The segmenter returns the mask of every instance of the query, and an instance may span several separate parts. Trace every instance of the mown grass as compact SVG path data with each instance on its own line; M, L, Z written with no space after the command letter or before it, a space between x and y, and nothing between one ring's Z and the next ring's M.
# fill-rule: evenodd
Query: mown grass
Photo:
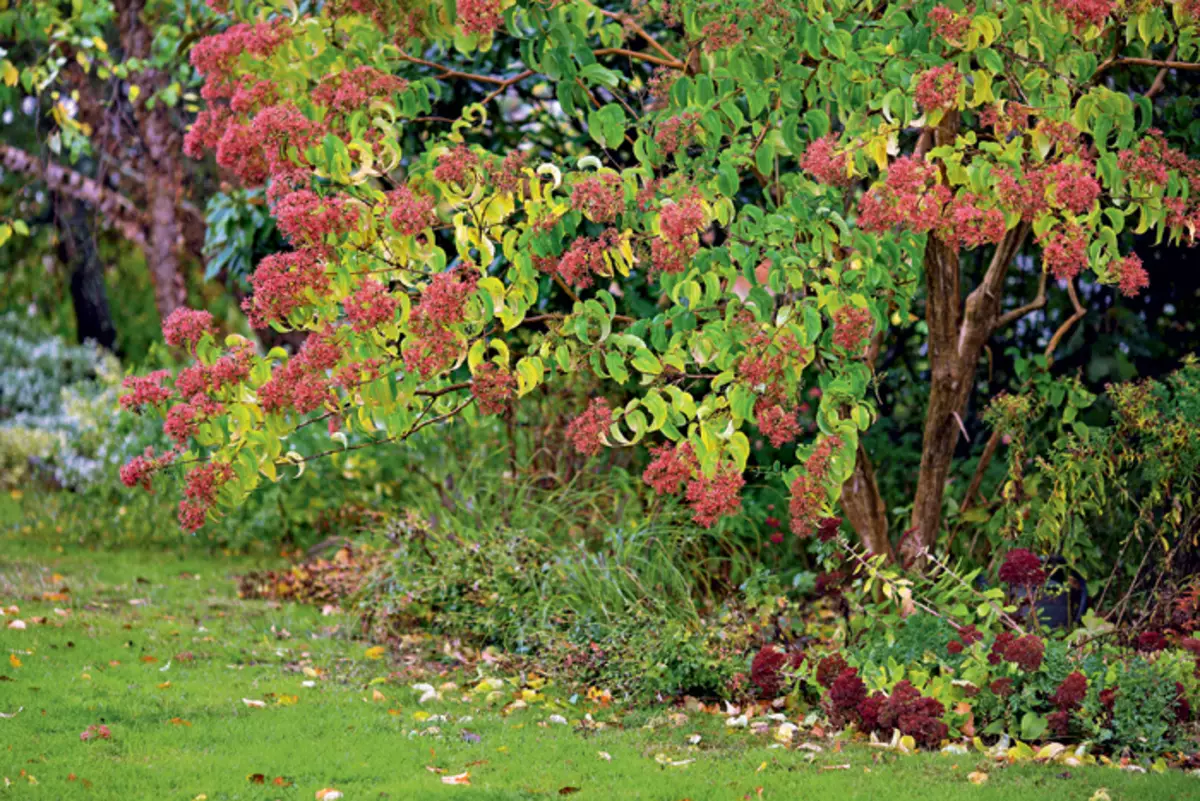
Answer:
M36 799L311 799L320 788L337 788L347 799L501 798L736 799L763 798L868 799L1089 799L1103 786L1112 800L1200 798L1200 778L1178 773L1141 775L1105 768L991 764L980 755L901 755L820 740L821 753L772 746L772 736L725 729L723 717L699 713L671 721L673 709L625 710L562 698L547 688L520 710L501 711L529 685L512 676L498 700L446 691L442 700L421 704L411 685L423 680L391 657L368 659L368 644L349 637L354 625L345 615L323 616L314 608L238 600L230 577L260 561L190 552L91 551L19 538L19 526L0 538L0 605L17 604L26 630L0 628L0 713L16 716L0 719L0 796ZM419 652L425 681L475 683L481 675L439 675L437 643ZM80 732L101 722L110 728L111 740L80 741ZM442 777L469 772L470 786L444 785ZM597 732L579 724L587 713L608 725ZM979 769L990 775L979 787L966 776ZM242 699L265 701L265 708L248 707Z

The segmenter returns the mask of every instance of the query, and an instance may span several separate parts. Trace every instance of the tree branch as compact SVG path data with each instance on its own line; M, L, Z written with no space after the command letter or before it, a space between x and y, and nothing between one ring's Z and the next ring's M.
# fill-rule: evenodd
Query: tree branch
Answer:
M45 162L25 151L0 142L0 163L8 171L32 176L44 182L53 191L80 201L94 208L127 239L141 247L146 245L146 218L136 206L123 195L107 188L98 182L64 166L51 162Z
M1000 329L1020 319L1026 315L1045 306L1046 302L1046 291L1048 275L1044 270L1039 279L1039 286L1035 299L1027 304L1002 315L995 324L995 329Z

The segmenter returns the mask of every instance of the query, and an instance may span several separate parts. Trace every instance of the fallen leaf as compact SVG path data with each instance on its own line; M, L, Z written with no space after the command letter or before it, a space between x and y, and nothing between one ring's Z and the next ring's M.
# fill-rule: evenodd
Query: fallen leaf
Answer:
M372 699L374 702L378 702L386 700L386 696L377 689L373 689L372 694Z
M276 776L272 781L272 785L283 787L287 787L292 786L293 783L289 780L281 776Z
M365 650L365 657L369 659L376 660L381 659L386 652L386 648L383 646L373 646Z
M179 717L174 717L169 720L170 724L178 726L183 726L190 727L192 724L188 721Z
M324 788L317 791L315 794L316 801L336 801L339 799L343 798L343 792L330 788Z
M579 792L581 787L565 786L560 788L558 792L559 796L565 796L573 794Z
M247 780L251 783L256 784L264 784L266 780L265 774L260 773L256 773L247 776Z
M285 706L295 705L299 700L299 696L286 694L282 694L277 697L276 702L278 705Z
M20 668L22 665L22 661L14 654L10 654L9 660L10 664L13 668Z
M608 753L604 751L598 751L597 754L599 758L605 761L612 761L612 756Z
M849 763L845 763L847 764L829 765L820 767L819 771L822 772L836 770L848 770L852 767Z
M450 785L470 785L469 775L469 771L460 774L449 776L442 776L441 779L442 783Z
M1107 789L1103 787L1096 790L1090 798L1089 801L1111 801L1111 797L1108 792Z
M974 771L967 775L968 780L977 785L981 785L985 783L989 780L989 774L979 771Z
M7 629L18 630L26 630L26 623L20 619L16 619L12 621L7 625Z
M151 655L144 655L139 659L144 663L154 663L158 661L157 658Z
M256 708L265 708L266 704L264 701L244 698L243 697L242 701L247 707Z
M156 688L161 690L169 688L172 686L170 681L166 681L158 684Z

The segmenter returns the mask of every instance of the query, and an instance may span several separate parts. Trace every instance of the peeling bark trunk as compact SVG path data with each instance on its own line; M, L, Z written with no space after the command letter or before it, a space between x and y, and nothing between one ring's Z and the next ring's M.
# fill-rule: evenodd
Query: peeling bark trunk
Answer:
M112 320L104 280L103 270L95 244L93 226L84 204L78 200L60 195L55 195L55 204L59 235L57 250L60 261L69 269L70 287L78 339L81 343L90 340L111 351L115 350L116 330Z
M841 508L863 543L871 553L893 556L888 531L886 507L879 490L872 464L860 441L857 451L854 472L842 486Z

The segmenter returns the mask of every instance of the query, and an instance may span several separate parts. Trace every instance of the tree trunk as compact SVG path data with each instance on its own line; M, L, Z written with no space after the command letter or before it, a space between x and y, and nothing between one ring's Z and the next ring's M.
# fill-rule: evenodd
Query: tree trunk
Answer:
M864 447L860 441L857 451L854 472L842 486L841 507L847 518L865 546L873 554L886 554L890 559L893 555L888 530L886 507L879 490L872 465Z
M116 330L112 320L104 280L103 270L96 247L93 226L85 205L78 200L56 194L54 200L58 231L58 258L70 271L70 287L78 339L81 343L90 340L111 351L115 351Z

